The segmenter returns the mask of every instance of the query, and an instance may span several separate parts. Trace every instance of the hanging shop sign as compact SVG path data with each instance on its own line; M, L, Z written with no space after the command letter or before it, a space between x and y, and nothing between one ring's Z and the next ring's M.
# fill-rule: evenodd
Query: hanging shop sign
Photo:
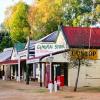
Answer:
M98 56L97 51L96 49L71 49L71 57L77 59L75 58L85 59L89 59L96 60L97 58L97 54Z
M51 43L53 44L47 43L44 44L44 43L41 44L36 44L35 47L35 55L36 57L41 56L55 52L65 50L65 46L62 44L55 44Z

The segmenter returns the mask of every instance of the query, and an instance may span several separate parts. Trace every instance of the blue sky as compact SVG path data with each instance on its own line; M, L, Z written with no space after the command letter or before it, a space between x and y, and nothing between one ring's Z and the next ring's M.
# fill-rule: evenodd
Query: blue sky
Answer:
M0 0L0 25L2 23L5 17L4 13L7 7L11 6L12 5L13 5L19 1L20 0ZM34 1L35 0L23 0L28 4L32 4Z

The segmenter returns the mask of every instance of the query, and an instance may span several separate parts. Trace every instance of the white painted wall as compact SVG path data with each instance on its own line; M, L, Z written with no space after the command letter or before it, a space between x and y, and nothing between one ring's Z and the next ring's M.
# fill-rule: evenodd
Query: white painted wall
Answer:
M64 45L64 46L66 49L69 48L68 44L66 44L66 41L63 35L62 31L60 31L57 39L56 44L60 44Z
M77 68L69 68L68 71L68 86L75 86L75 84L77 73ZM78 86L85 86L86 82L85 77L86 72L85 71L85 66L82 66L80 70L80 74L79 79Z
M16 49L13 49L12 56L11 55L11 60L17 60L18 59L18 55Z

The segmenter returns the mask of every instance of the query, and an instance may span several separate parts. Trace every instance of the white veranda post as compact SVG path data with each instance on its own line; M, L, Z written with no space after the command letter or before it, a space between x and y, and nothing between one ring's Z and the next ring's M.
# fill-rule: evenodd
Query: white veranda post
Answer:
M50 82L52 82L52 65L53 57L51 53L50 56L48 60L49 60L50 66Z
M50 81L48 87L50 91L51 94L53 89L52 76L52 65L53 57L51 53L49 57L48 56L48 61L50 64Z

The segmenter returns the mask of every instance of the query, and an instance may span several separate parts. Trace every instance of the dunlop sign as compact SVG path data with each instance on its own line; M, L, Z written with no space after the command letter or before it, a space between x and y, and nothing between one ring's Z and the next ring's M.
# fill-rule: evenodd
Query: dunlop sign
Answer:
M96 60L97 58L97 50L95 49L88 49L90 50L86 49L71 49L71 54L72 58L76 58L74 59L78 58L82 58L87 59Z

